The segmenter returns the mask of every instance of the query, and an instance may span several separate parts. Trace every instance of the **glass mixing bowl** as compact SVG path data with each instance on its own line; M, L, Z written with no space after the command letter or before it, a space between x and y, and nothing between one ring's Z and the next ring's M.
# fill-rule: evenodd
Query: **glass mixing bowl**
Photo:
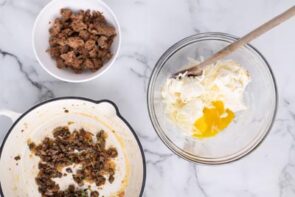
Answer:
M230 55L225 59L232 59L248 70L250 74L251 81L247 87L244 95L244 99L248 109L237 113L233 122L224 130L212 138L198 139L185 135L183 131L172 123L165 113L165 107L161 97L161 89L165 82L171 75L179 70L188 63L188 58L200 59L200 57L206 58L238 39L234 36L222 33L203 33L188 37L175 44L164 53L156 64L151 76L148 91L148 108L150 117L153 125L157 133L166 146L179 156L190 161L207 164L220 164L238 160L252 151L260 144L269 132L274 121L277 108L277 100L278 98L276 85L274 77L270 67L265 59L254 47L249 44L241 48Z

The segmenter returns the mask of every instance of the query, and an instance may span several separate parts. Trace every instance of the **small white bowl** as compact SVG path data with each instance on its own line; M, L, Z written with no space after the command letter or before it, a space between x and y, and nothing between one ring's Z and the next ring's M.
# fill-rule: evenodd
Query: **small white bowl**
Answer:
M56 78L63 81L76 83L89 81L96 78L104 73L114 62L118 54L120 48L121 36L120 27L117 18L113 12L103 1L99 0L53 0L42 9L37 18L34 25L33 30L33 49L36 57L41 66L51 75ZM95 72L85 72L77 74L68 70L62 69L57 68L55 60L53 60L48 52L45 51L49 48L49 29L52 24L50 24L54 19L60 16L60 10L63 8L69 8L73 10L94 10L102 12L108 22L115 27L117 34L112 45L111 49L113 56L109 61L104 64L102 68Z

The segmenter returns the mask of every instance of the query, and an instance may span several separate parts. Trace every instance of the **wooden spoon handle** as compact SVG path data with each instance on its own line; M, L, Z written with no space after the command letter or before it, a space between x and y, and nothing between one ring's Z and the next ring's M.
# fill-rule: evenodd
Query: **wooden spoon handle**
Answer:
M243 46L261 35L275 27L295 15L295 6L294 6L289 9L283 13L279 15L267 22L260 26L241 38L216 53L198 65L192 67L179 72L177 74L186 72L190 75L196 74L197 75L204 66L214 63L218 60L223 58L242 46Z

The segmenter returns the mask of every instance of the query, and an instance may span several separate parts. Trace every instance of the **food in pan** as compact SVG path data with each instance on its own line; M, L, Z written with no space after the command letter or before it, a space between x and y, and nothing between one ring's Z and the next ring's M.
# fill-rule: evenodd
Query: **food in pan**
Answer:
M248 109L244 102L244 93L247 86L250 81L250 77L247 70L237 63L231 60L220 61L215 64L209 65L205 67L202 76L190 77L185 74L180 75L176 78L171 78L167 79L162 89L162 98L165 105L165 110L169 118L177 125L190 135L197 138L205 138L214 136L218 133L226 128L234 119L236 113Z
M59 197L71 197L75 196L80 197L98 197L100 190L93 190L90 186L91 184L95 185L99 188L103 188L106 183L111 184L114 182L116 174L116 165L115 160L118 155L117 149L111 146L107 147L107 134L103 130L98 132L95 137L92 133L82 129L71 132L68 127L58 127L53 132L53 137L51 138L47 137L38 144L31 142L28 143L29 148L34 155L40 158L38 166L39 172L35 179L38 186L39 191L43 197L55 196ZM58 179L62 179L66 177L69 180L73 182L63 189L61 189L58 183Z
M116 31L114 27L108 23L102 13L98 12L99 11L82 10L75 12L70 9L65 8L61 10L61 16L54 20L50 29L49 30L50 35L48 52L55 61L58 68L65 69L71 69L76 73L80 73L86 71L90 71L94 72L101 68L112 57L111 46L116 35Z

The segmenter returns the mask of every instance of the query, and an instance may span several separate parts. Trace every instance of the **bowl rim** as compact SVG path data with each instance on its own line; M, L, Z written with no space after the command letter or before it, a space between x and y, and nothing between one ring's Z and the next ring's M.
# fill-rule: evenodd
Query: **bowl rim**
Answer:
M94 76L83 79L73 80L75 79L70 79L56 75L47 68L39 57L35 46L36 46L35 40L36 36L36 32L37 26L40 22L40 19L43 14L48 10L51 5L60 0L52 0L44 6L35 19L32 31L32 44L33 52L39 64L48 74L57 79L65 82L76 83L81 83L90 81L95 79L104 74L115 62L118 56L119 52L121 48L121 38L122 40L121 33L121 28L118 19L113 11L106 3L101 0L94 0L99 4L100 4L107 9L108 13L113 17L117 32L118 46L115 51L111 60L110 59L107 66L103 66L101 69L97 70Z
M154 78L157 76L158 72L157 72L170 57L176 52L180 49L192 43L203 40L211 40L214 38L224 41L227 41L224 39L228 39L232 42L240 38L230 34L218 32L205 32L203 33L199 33L186 37L179 41L174 44L170 47L164 52L156 63L153 69L148 83L147 94L147 104L149 117L152 123L154 129L158 136L161 140L173 153L182 158L188 161L195 163L210 165L217 165L230 163L241 159L248 155L255 150L264 141L266 137L269 133L274 123L276 117L278 106L278 90L276 80L273 72L270 65L266 59L255 47L250 44L247 44L243 47L247 47L259 56L266 66L269 72L274 88L275 100L273 114L267 129L265 131L258 139L254 139L255 143L250 146L249 145L245 147L238 152L225 157L214 158L198 157L190 153L184 151L173 143L162 131L160 125L159 128L161 129L157 129L158 125L159 125L151 103L152 103L152 94Z
M125 124L129 129L131 133L134 137L137 144L139 148L142 160L143 168L143 175L141 187L139 197L143 196L144 189L146 184L147 168L146 160L143 147L140 141L138 136L133 128L129 123L121 114L118 107L113 101L106 99L99 100L95 100L87 98L74 96L69 96L65 97L60 97L47 100L40 103L30 108L19 116L12 124L7 133L6 133L0 146L0 159L1 161L2 152L8 138L10 134L13 130L16 125L28 114L39 107L47 104L50 103L62 100L73 100L86 101L94 104L98 104L103 103L105 102L110 104L115 108L116 114ZM5 197L2 189L1 182L0 183L0 196L1 196Z

